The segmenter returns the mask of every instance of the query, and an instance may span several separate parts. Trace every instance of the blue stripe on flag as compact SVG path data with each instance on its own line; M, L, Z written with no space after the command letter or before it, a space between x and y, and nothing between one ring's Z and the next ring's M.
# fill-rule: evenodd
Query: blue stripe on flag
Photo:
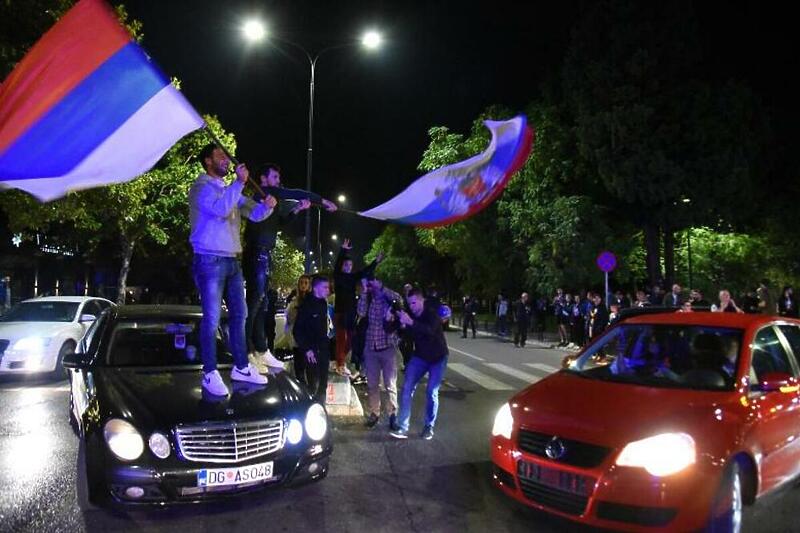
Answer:
M150 62L141 47L131 42L107 60L11 145L0 157L0 179L7 180L62 176L68 173L169 82L156 66Z

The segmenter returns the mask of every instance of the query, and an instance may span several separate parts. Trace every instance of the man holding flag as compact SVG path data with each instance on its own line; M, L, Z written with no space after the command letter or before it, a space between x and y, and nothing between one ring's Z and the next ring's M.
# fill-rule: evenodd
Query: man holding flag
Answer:
M241 164L236 167L236 179L226 186L224 179L229 173L230 159L222 149L214 144L209 144L201 151L199 159L205 171L199 175L189 192L191 233L190 240L194 253L192 268L194 279L200 295L203 314L200 326L200 348L203 370L202 386L208 393L218 396L227 396L228 390L217 369L216 346L216 334L220 320L223 291L228 311L230 344L235 363L231 373L232 380L266 385L267 379L248 361L245 334L245 320L247 315L242 270L237 256L242 252L240 240L240 221L242 215L253 221L260 221L269 217L276 204L275 198L267 195L259 204L241 194L249 176L248 168Z

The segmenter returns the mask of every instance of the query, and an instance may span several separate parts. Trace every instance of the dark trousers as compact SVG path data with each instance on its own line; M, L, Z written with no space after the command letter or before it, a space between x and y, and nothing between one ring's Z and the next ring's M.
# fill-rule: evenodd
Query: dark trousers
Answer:
M471 326L472 334L473 338L476 337L476 333L475 316L473 313L466 313L463 318L463 336L466 337L467 335L467 330L468 326Z
M266 325L267 303L266 292L269 286L270 262L270 255L268 251L258 252L255 257L250 257L245 260L245 267L244 271L247 291L247 304L248 312L245 324L245 333L248 351L256 351L263 352L267 350Z
M497 317L496 324L496 334L501 335L506 335L507 331L507 319L506 315L501 315Z
M315 351L316 363L309 363L306 359L305 364L305 380L309 393L314 397L316 401L324 405L326 401L328 377L330 360L330 354L326 346L325 350Z
M514 333L514 344L516 345L525 346L527 339L527 335L529 327L529 323L517 321L515 324Z
M264 325L265 329L266 341L267 348L272 352L274 352L274 347L276 335L276 321L274 311L273 309L268 309L265 315Z

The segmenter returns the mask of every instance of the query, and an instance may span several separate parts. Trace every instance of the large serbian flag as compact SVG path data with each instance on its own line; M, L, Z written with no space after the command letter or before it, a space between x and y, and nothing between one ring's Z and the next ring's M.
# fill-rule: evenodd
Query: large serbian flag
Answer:
M205 125L203 120L181 94L157 68L121 25L113 12L102 0L81 0L31 49L0 87L0 187L11 187L25 190L45 202L63 196L73 190L128 181L150 169L171 146L185 134Z
M437 169L416 180L402 192L387 202L360 214L367 217L423 227L443 226L470 217L485 208L502 192L510 178L526 161L532 148L533 132L527 125L524 115L505 121L484 121L491 134L491 141L485 151L467 160Z

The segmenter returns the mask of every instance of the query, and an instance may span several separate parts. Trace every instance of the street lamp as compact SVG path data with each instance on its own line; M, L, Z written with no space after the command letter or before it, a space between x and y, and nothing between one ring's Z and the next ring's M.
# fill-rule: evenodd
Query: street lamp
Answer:
M323 53L336 49L357 45L359 42L351 42L334 45L322 49L313 56L307 49L298 44L280 37L274 36L272 38L287 44L302 51L308 60L310 69L309 93L308 128L307 167L306 184L306 189L310 191L312 186L313 133L314 115L314 105L315 73L316 63ZM311 224L310 210L306 210L305 217L305 266L305 274L310 272L310 258L312 254L310 246ZM375 50L379 48L383 41L381 34L374 30L368 30L362 37L360 44L368 50ZM262 24L260 33L255 20L248 20L243 27L244 35L251 41L262 40L266 35L266 31ZM317 238L317 248L321 250L319 237L321 220L318 213Z
M337 201L341 204L345 203L346 201L346 196L343 194L339 194L337 198Z
M242 25L242 32L246 40L253 42L260 42L265 38L267 33L264 25L259 19L249 19Z
M338 238L337 234L332 234L331 236L331 240L336 241L337 241Z

